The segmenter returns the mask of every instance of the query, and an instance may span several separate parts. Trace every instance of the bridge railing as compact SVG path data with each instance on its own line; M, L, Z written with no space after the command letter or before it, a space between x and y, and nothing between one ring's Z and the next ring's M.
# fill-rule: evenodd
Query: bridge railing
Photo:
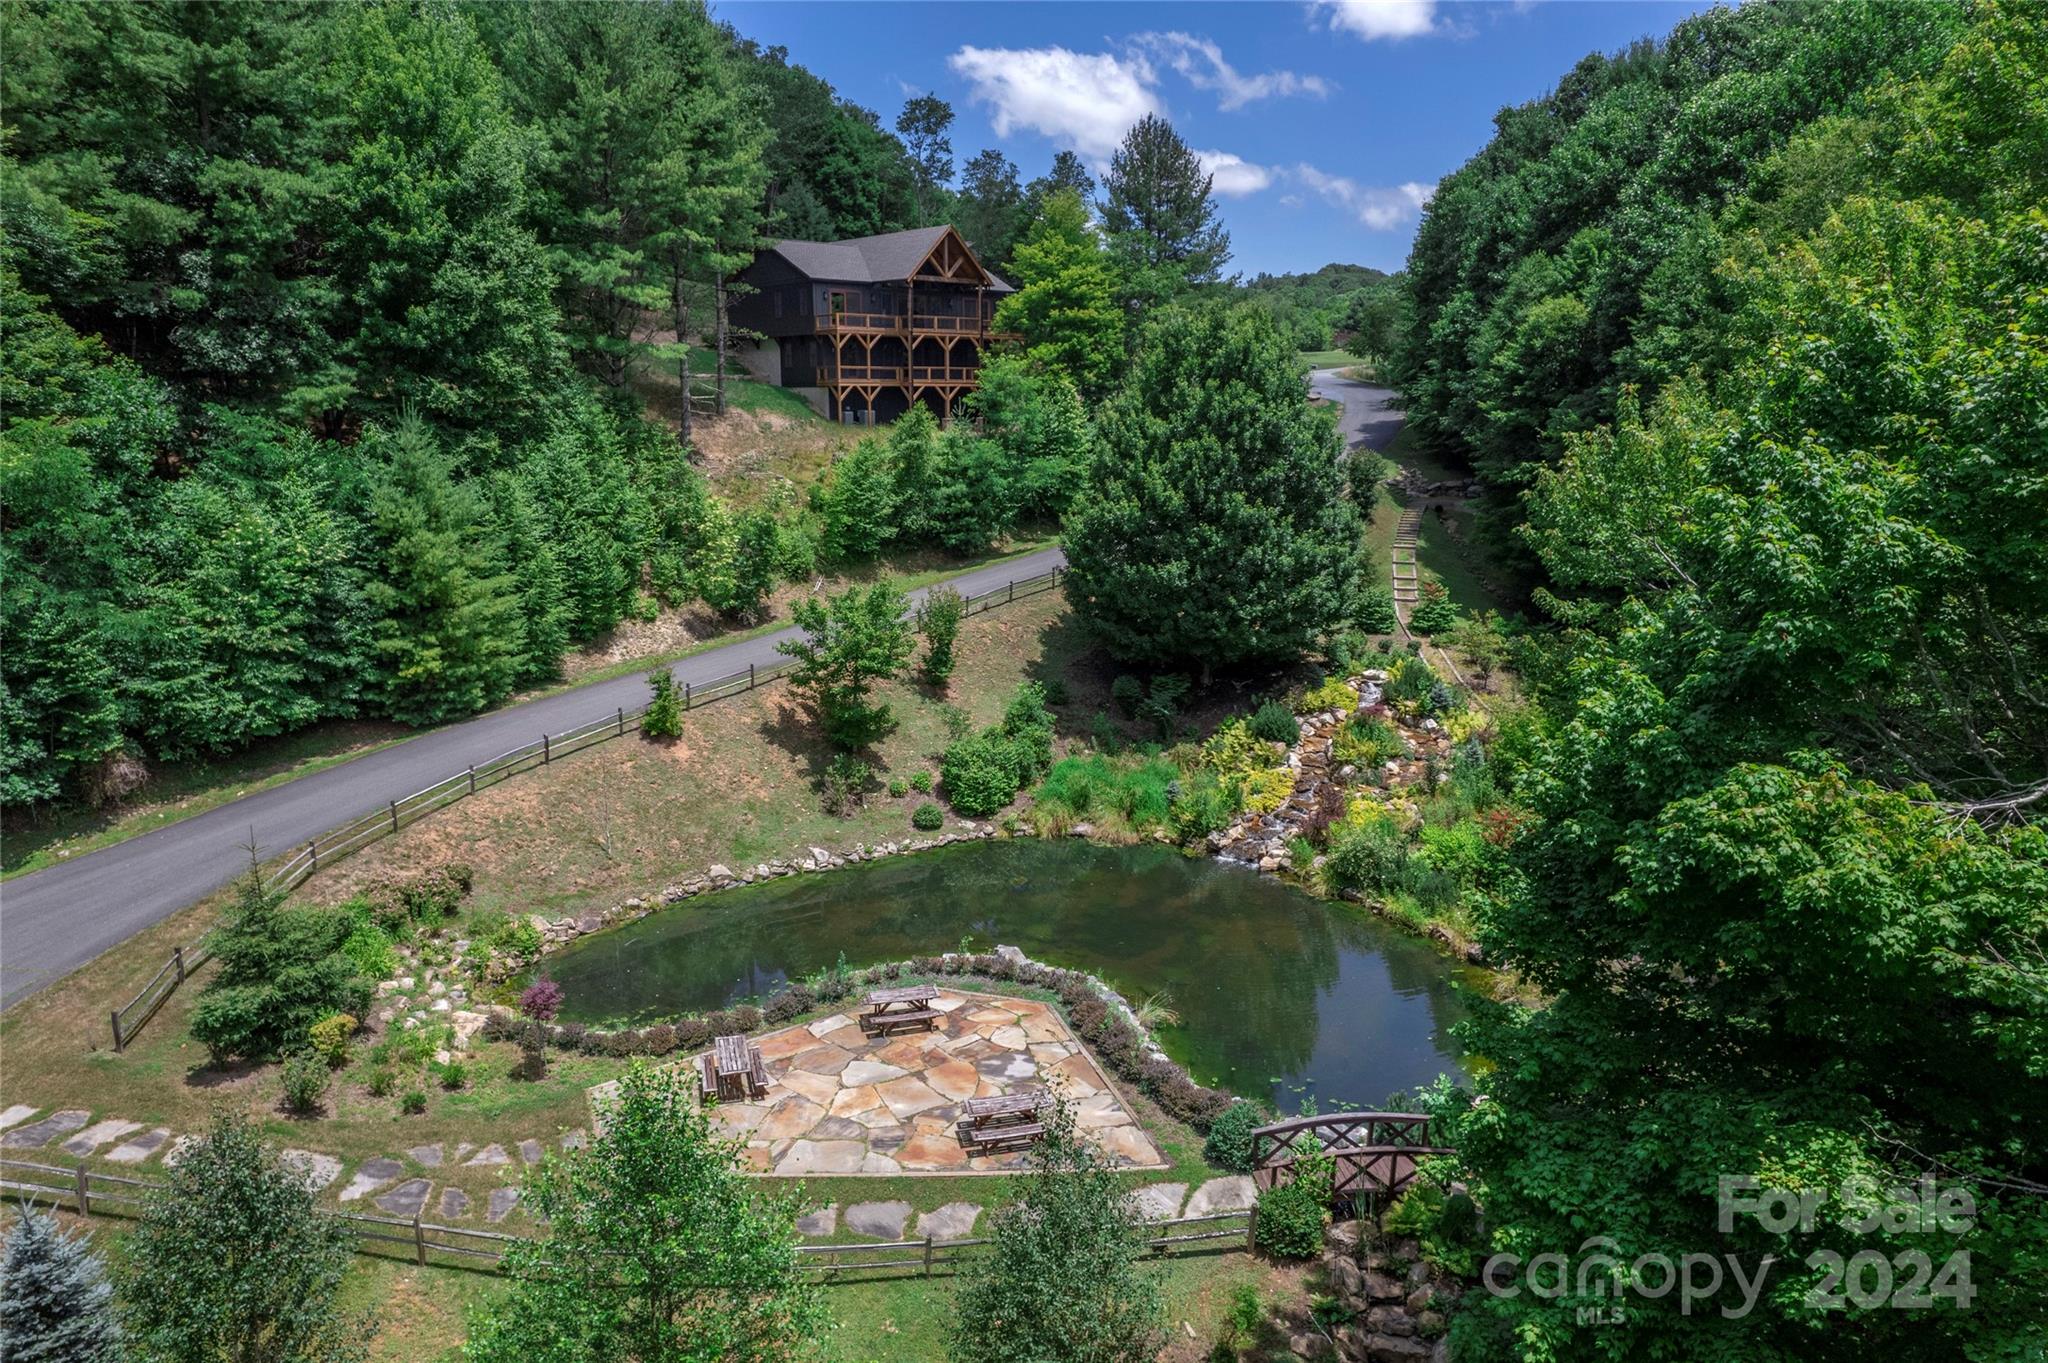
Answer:
M539 768L568 755L638 730L647 706L615 709L615 713L559 734L547 734L479 764L472 765L298 845L264 877L266 891L286 893L323 868L439 810L517 774ZM110 1010L114 1049L121 1051L184 979L211 955L203 943L175 950L153 979L130 1002ZM752 667L703 683L682 683L679 699L685 711L741 694L786 675L796 667L794 660ZM1059 588L1065 569L1055 566L1051 571L964 596L965 615L974 615Z
M1298 1159L1318 1153L1329 1154L1337 1168L1332 1193L1340 1199L1365 1194L1399 1193L1415 1177L1421 1157L1456 1153L1452 1147L1435 1144L1430 1119L1425 1113L1343 1112L1306 1116L1253 1129L1254 1177L1262 1188L1292 1181Z

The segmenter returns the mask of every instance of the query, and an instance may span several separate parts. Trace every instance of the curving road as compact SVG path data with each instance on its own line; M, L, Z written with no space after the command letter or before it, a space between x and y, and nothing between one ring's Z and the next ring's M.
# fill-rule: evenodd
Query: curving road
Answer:
M637 672L478 716L254 794L182 821L0 885L0 1009L13 1004L141 930L226 884L246 863L244 849L252 837L265 858L516 747L602 719L646 700L645 677ZM1403 424L1392 391L1321 369L1309 377L1314 395L1343 404L1338 423L1348 447L1384 448ZM774 646L798 633L794 627L704 651L671 666L676 680L698 684L781 660ZM964 595L1043 575L1065 558L1056 547L950 578Z
M226 804L204 813L0 885L0 1009L11 1005L141 930L226 884L246 863L246 846L253 836L264 858L512 749L644 704L648 685L637 672L477 716ZM781 661L775 644L798 635L794 627L707 650L671 666L677 681L698 684ZM965 596L1042 575L1065 560L1056 546L955 576L947 582Z
M1346 440L1347 449L1363 446L1379 452L1390 443L1405 421L1405 414L1393 405L1399 396L1389 388L1344 378L1338 369L1315 370L1309 375L1311 391L1315 396L1342 404L1338 425Z

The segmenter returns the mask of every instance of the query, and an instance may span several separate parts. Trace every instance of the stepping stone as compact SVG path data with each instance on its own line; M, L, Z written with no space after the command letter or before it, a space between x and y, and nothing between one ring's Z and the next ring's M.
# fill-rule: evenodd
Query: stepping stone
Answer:
M431 1188L431 1182L425 1178L414 1178L401 1183L390 1191L375 1199L375 1205L390 1215L409 1218L419 1214L423 1210Z
M106 1157L110 1162L122 1164L139 1164L159 1149L170 1136L168 1129L159 1127L140 1135L135 1136L113 1149Z
M288 1149L280 1152L280 1162L301 1174L310 1192L318 1192L329 1186L339 1177L343 1162L335 1156L297 1149Z
M390 1183L400 1177L404 1171L403 1165L396 1159L385 1157L378 1157L367 1161L359 1167L349 1184L338 1194L338 1201L345 1202L356 1200Z
M66 1110L56 1112L40 1121L9 1131L0 1138L0 1147L13 1148L39 1148L59 1136L67 1136L85 1127L91 1113L87 1110Z
M904 1077L906 1071L899 1067L871 1060L862 1059L850 1062L839 1074L839 1080L842 1087L848 1089L879 1084Z
M1130 1200L1139 1217L1145 1222L1155 1222L1173 1219L1178 1213L1187 1192L1186 1183L1158 1183L1139 1188L1130 1193Z
M26 1120L40 1109L30 1105L15 1104L0 1112L0 1132L10 1128Z
M834 1202L798 1218L796 1225L799 1233L808 1238L825 1238L831 1236L836 1230L839 1206Z
M498 1188L491 1191L488 1200L486 1219L493 1223L501 1222L509 1215L520 1199L520 1190L515 1188Z
M920 1238L927 1236L940 1240L960 1239L969 1236L983 1209L980 1205L962 1201L949 1203L918 1217L916 1235Z
M587 1136L585 1132L579 1129L565 1134L560 1138L560 1146L564 1151L584 1149L587 1144Z
M912 1210L909 1203L902 1201L855 1203L844 1209L843 1216L847 1228L861 1235L878 1240L899 1240Z
M468 1215L471 1203L467 1194L456 1187L445 1187L442 1192L439 1202L439 1215L444 1219L453 1219L462 1218Z
M519 1141L518 1148L522 1160L529 1165L535 1165L540 1163L544 1156L544 1148L540 1141L531 1139Z
M175 1167L182 1162L187 1152L199 1143L201 1138L195 1135L187 1135L175 1137L163 1158L163 1163L168 1167Z
M65 1152L81 1158L90 1157L103 1145L142 1129L142 1123L115 1119L109 1119L90 1125L62 1145Z
M1232 1175L1209 1180L1198 1187L1188 1202L1184 1214L1187 1218L1248 1209L1256 1200L1256 1190L1252 1178L1246 1175Z
M512 1159L501 1144L491 1143L463 1163L465 1167L484 1166L498 1166L510 1164Z
M460 1161L463 1157L476 1148L471 1142L461 1142L456 1145L450 1158L454 1161Z
M418 1165L429 1168L439 1168L443 1162L443 1146L438 1142L409 1148L406 1153Z

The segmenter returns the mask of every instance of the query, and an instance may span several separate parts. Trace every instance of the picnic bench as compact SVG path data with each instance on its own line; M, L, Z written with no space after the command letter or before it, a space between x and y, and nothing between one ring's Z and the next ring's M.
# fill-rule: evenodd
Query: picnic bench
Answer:
M1042 1091L964 1100L956 1130L961 1143L972 1153L986 1153L999 1149L1031 1144L1046 1133L1040 1117L1048 1096Z
M867 1035L888 1035L899 1029L931 1029L942 1013L931 1005L938 997L938 990L930 985L873 990L866 998L867 1007L859 1017L860 1028Z
M759 1049L740 1035L716 1036L711 1050L699 1058L702 1093L705 1098L723 1101L741 1101L764 1096L768 1086L768 1078Z

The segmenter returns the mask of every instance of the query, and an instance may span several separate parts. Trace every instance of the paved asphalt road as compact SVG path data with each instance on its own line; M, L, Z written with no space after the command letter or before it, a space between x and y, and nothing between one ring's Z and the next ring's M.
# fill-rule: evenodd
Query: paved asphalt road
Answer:
M646 682L635 672L453 724L24 877L0 884L0 1008L5 1008L155 922L216 890L245 865L245 847L252 837L265 858L546 734L559 734L645 702ZM1310 375L1314 393L1344 404L1339 423L1348 444L1383 448L1402 424L1389 390L1344 379L1332 369ZM698 684L780 660L774 645L796 634L793 628L699 653L672 666L676 679ZM1065 559L1053 548L952 578L955 588L968 595L1041 575Z
M35 873L0 884L0 1008L6 1007L232 879L246 863L245 847L253 836L264 858L515 748L646 703L645 675L635 672L453 724ZM774 646L798 633L795 627L701 652L672 666L676 680L698 684L782 660ZM965 596L1042 575L1065 561L1060 549L1050 548L954 577L950 583Z

